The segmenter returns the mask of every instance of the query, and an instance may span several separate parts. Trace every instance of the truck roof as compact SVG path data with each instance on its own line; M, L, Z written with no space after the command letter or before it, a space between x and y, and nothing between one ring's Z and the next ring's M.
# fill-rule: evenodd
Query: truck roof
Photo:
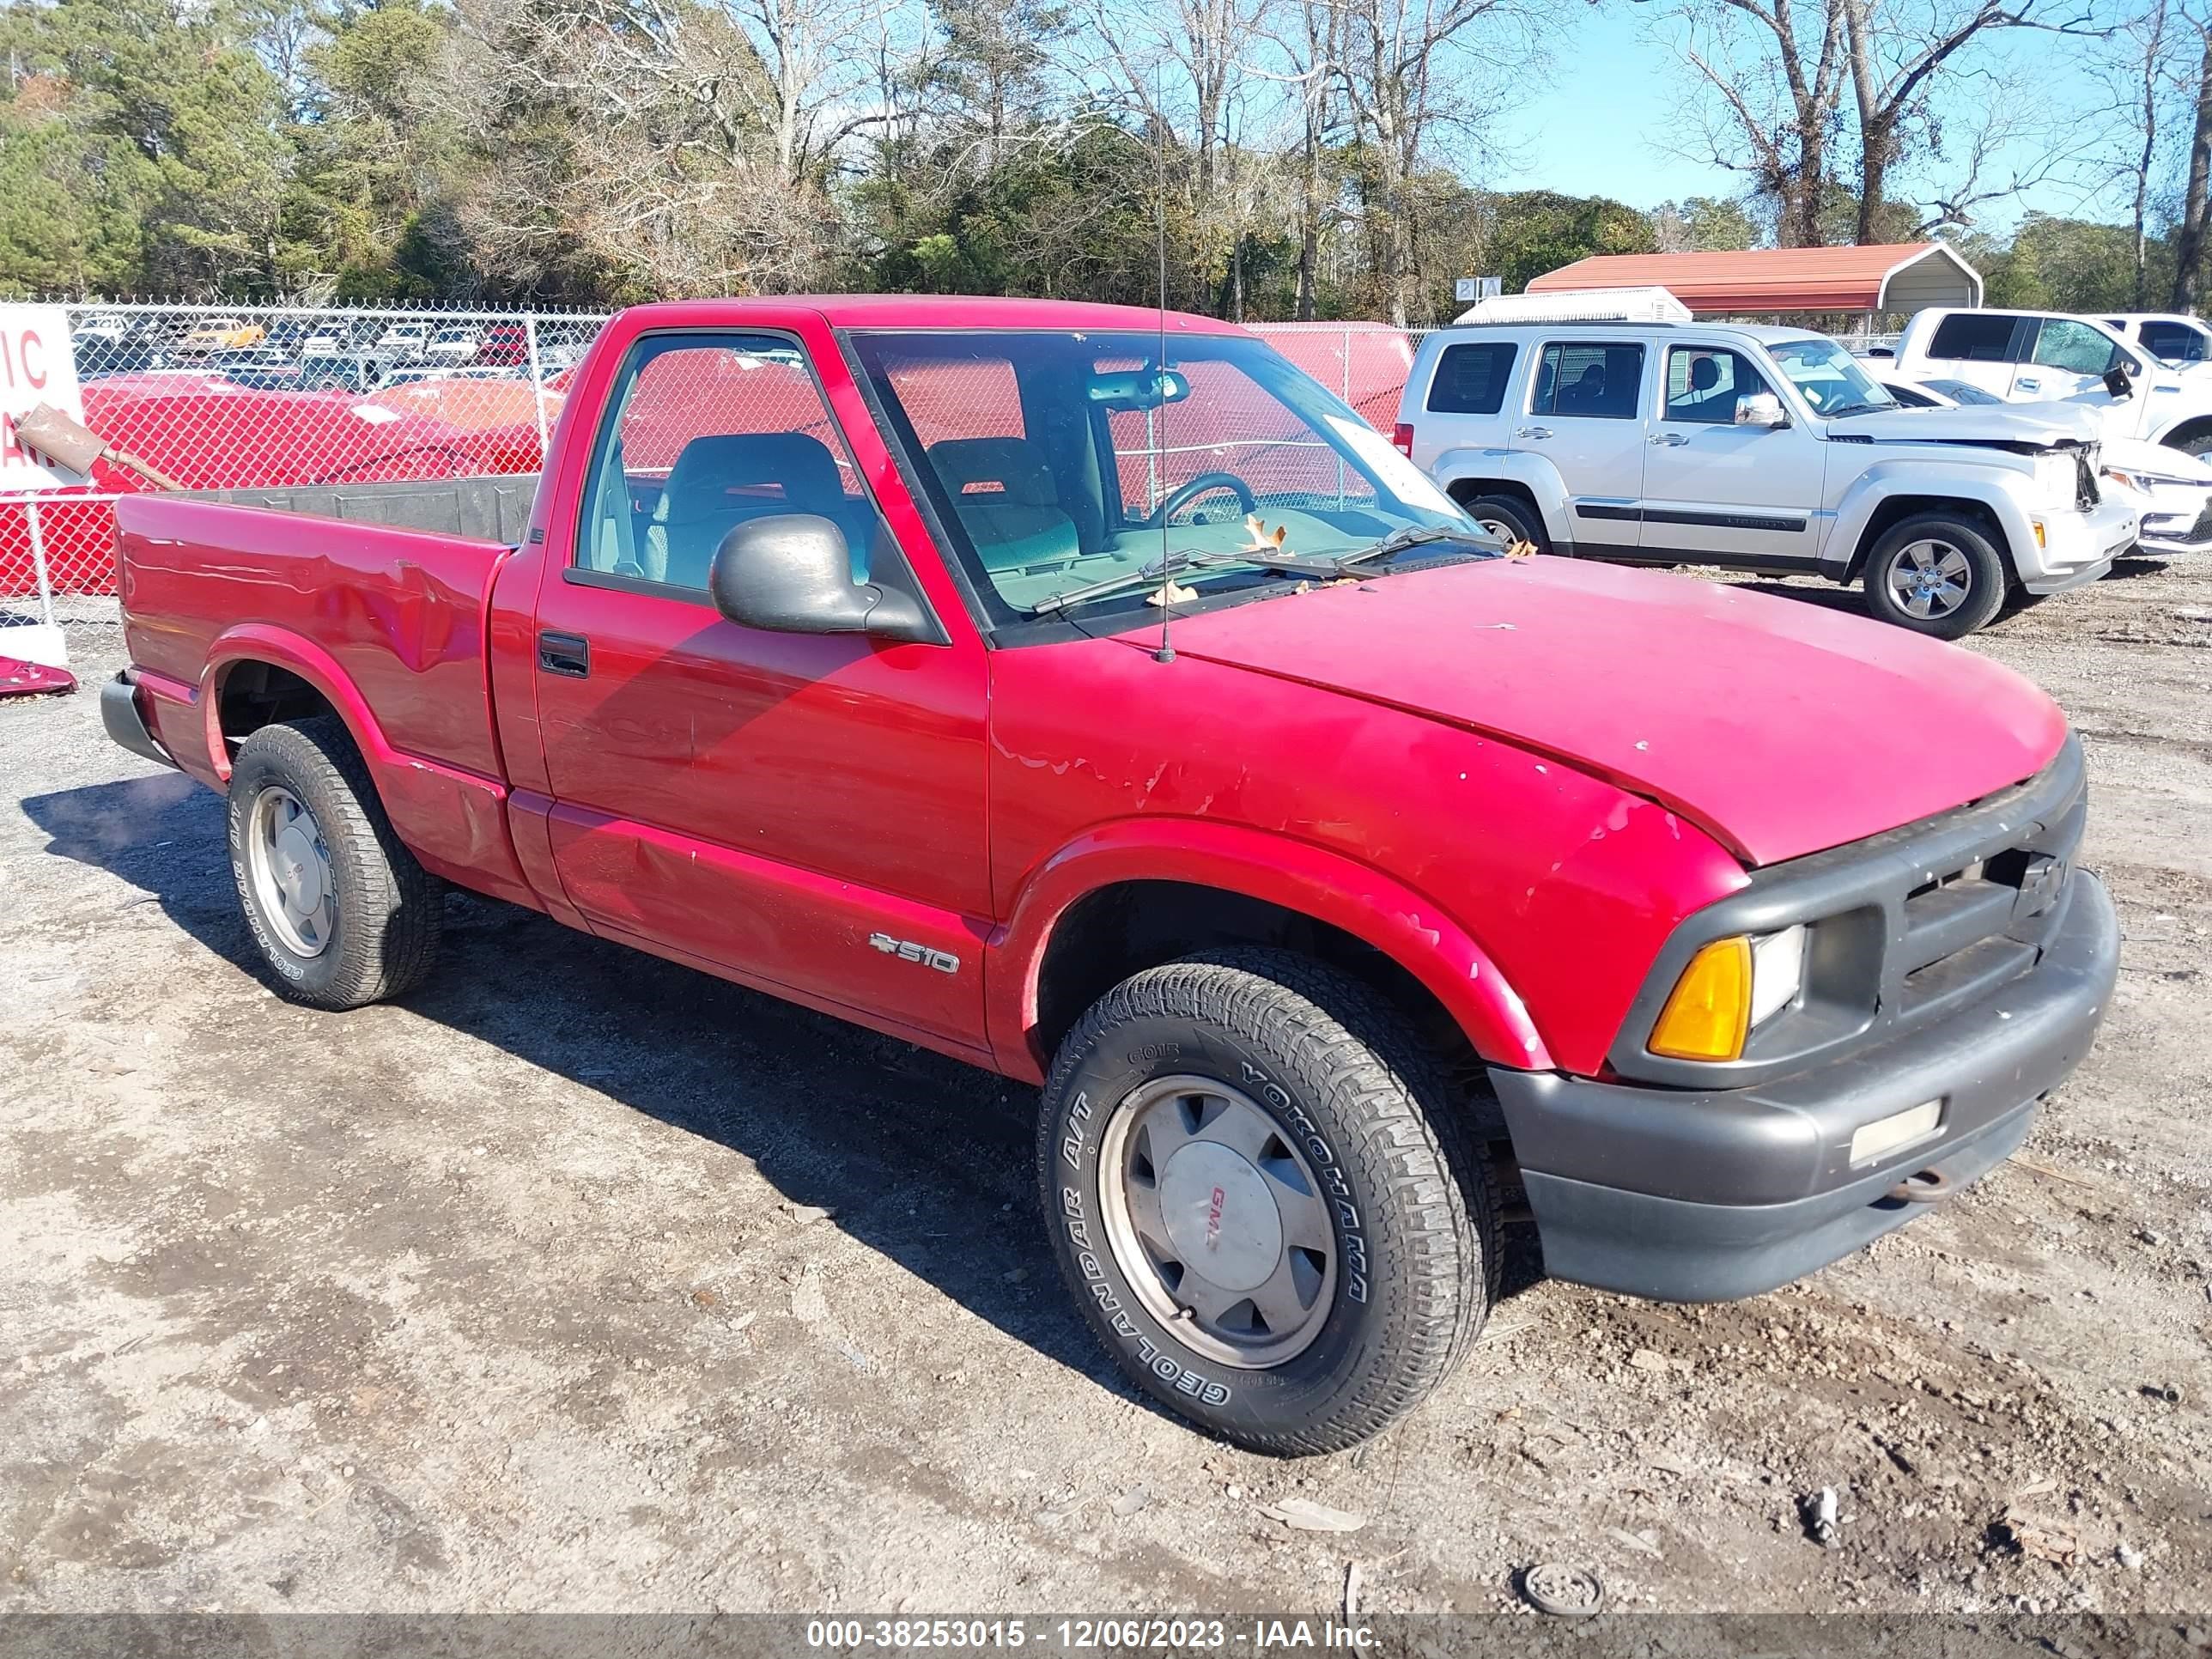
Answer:
M1079 301L977 296L902 295L826 295L756 299L714 299L656 303L635 307L637 313L660 325L724 326L742 323L756 313L800 308L818 312L832 327L888 327L927 329L1002 329L1156 331L1162 325L1163 313L1150 307ZM1233 323L1170 310L1165 314L1166 327L1176 332L1238 335L1245 331Z

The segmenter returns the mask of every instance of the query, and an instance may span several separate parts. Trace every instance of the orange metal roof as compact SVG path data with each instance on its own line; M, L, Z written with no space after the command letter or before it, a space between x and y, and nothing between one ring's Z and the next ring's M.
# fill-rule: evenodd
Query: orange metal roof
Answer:
M1697 314L1870 311L1916 308L1885 304L1891 280L1901 272L1930 260L1951 268L1972 290L1969 306L1980 303L1979 276L1952 249L1938 242L1592 257L1540 276L1528 283L1528 293L1651 286L1665 287Z

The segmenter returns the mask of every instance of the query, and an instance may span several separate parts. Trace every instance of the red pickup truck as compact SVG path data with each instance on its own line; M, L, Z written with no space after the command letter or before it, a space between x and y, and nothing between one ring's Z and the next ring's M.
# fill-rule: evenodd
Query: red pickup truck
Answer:
M103 699L112 735L226 792L236 883L259 951L289 995L336 1010L404 993L431 968L447 881L1039 1085L1039 1202L1073 1295L1128 1375L1176 1411L1254 1448L1322 1451L1374 1433L1435 1388L1478 1332L1497 1290L1502 1184L1524 1191L1551 1273L1645 1297L1711 1300L1760 1292L1857 1248L2003 1159L2090 1043L2117 971L2115 912L2076 855L2085 814L2082 754L2045 695L1968 652L1809 605L1650 571L1507 553L1333 395L1232 325L1097 305L841 297L643 307L616 318L582 363L542 477L119 501L128 669Z

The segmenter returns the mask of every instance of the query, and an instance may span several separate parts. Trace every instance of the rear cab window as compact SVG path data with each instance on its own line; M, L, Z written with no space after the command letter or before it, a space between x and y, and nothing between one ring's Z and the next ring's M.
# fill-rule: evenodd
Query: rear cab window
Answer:
M1504 339L1450 344L1439 356L1425 406L1430 412L1474 415L1496 415L1502 412L1518 353L1516 343Z
M1927 351L1929 357L1943 360L1996 362L2018 361L2013 349L2020 319L2013 316L1959 312L1944 319L1937 326Z
M1638 419L1645 350L1642 343L1555 341L1542 345L1528 407L1531 414L1566 418Z

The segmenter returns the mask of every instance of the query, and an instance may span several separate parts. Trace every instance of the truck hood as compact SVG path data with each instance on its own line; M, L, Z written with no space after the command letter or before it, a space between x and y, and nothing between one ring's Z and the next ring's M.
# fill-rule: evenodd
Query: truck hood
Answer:
M2029 445L2049 448L2098 441L2105 424L2094 411L2067 403L1885 410L1829 421L1827 436L1880 442L1935 442Z
M1674 574L1548 557L1447 566L1262 600L1176 621L1176 652L1354 697L1498 738L1593 775L1679 812L1754 866L1787 860L1887 830L1971 801L2033 775L2059 750L2067 726L2054 702L2024 678L1968 651L1820 606ZM1386 796L1404 746L1376 744L1376 790Z

